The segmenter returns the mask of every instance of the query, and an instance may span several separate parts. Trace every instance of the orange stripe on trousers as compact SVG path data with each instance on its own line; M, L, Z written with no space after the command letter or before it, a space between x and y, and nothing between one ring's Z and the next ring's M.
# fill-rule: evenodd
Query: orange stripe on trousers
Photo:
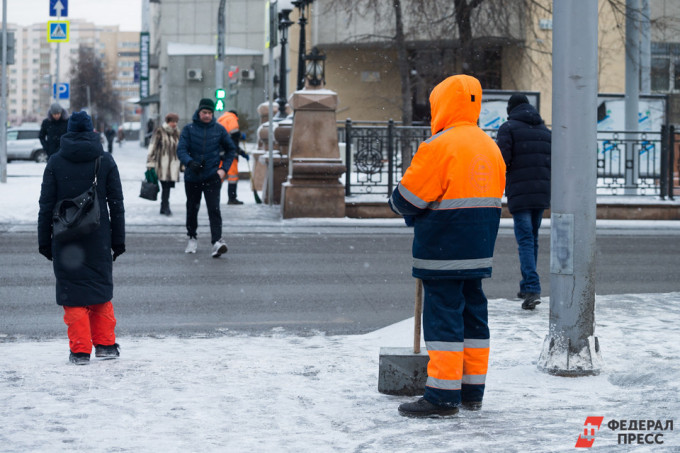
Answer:
M489 357L489 348L464 348L464 375L483 375L487 374Z
M428 351L430 359L427 368L428 376L438 379L453 380L461 380L463 373L463 351Z

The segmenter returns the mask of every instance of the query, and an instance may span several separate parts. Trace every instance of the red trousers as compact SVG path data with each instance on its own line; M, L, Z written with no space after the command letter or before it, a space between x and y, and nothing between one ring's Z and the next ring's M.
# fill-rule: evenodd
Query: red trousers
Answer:
M113 345L115 342L115 331L116 321L112 304L109 300L107 303L78 307L64 306L64 321L68 327L67 331L69 339L69 344L71 352L76 353L91 353L92 349L92 345Z

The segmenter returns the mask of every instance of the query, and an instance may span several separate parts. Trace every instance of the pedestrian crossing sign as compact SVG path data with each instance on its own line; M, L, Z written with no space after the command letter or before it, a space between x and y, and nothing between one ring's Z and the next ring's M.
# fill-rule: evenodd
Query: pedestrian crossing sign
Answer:
M47 21L47 42L69 42L69 21Z

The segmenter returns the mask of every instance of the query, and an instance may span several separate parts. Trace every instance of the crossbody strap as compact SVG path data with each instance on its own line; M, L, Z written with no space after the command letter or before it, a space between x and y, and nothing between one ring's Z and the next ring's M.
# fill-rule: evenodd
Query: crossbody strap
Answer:
M92 185L94 187L98 186L97 185L97 177L100 166L100 161L101 163L102 156L99 156L96 160L95 166L94 177Z

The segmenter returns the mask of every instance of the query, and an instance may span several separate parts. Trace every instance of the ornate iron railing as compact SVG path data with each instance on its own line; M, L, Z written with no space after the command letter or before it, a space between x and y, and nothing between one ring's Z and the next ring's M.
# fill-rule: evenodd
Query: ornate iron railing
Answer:
M421 142L427 140L431 135L430 126L404 126L394 121L382 122L353 122L348 118L338 129L339 142L344 149L342 154L349 171L345 173L345 196L368 194L376 194L390 196L411 160ZM597 145L597 195L652 195L673 198L673 170L672 166L675 134L672 127L664 128L659 132L598 132ZM484 130L495 140L496 129Z

